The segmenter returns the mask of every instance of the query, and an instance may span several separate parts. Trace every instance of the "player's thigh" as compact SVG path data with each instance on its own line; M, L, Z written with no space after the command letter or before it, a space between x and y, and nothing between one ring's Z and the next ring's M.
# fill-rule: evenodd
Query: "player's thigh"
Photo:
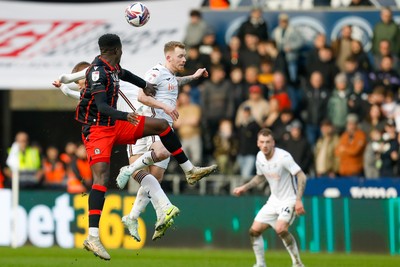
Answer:
M161 134L169 128L169 126L168 122L164 119L153 118L151 117L146 117L146 118L144 122L143 136L146 136L157 135Z
M261 222L254 220L250 228L250 232L249 230L251 236L257 236L261 235L264 231L270 227L272 227L269 224Z
M293 222L296 217L295 211L294 206L295 208L295 201L289 201L285 202L282 202L278 204L280 205L276 205L276 211L278 214L278 216L275 229L277 233L284 232L282 231L287 231L289 227Z
M147 139L150 137L143 137L145 138L138 139L135 144L131 144L127 145L127 152L130 163L132 163L139 157L143 154L148 151ZM131 159L132 157L132 161Z
M267 202L259 211L256 216L254 220L254 222L257 222L261 224L269 225L273 228L275 228L275 224L278 218L278 215L275 208L271 203Z

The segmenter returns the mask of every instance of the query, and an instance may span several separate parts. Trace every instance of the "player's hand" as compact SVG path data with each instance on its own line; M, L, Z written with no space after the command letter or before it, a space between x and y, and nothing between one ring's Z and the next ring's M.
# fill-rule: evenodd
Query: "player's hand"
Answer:
M239 196L245 192L246 191L243 186L238 187L234 188L232 193L234 194L232 195Z
M179 114L177 110L175 110L177 109L169 106L167 106L164 108L164 112L168 115L174 120L172 121L176 121L179 118Z
M198 69L193 75L194 80L195 79L199 79L201 77L208 77L209 75L207 70L205 69L207 68L202 68Z
M58 88L60 88L62 83L61 84L60 80L57 80L53 81L52 85Z
M148 96L155 96L156 94L157 88L155 84L147 83L146 82L146 86L147 87L143 88L143 92Z
M301 200L296 200L295 207L295 209L296 215L300 216L305 214L306 213L302 202Z
M128 113L127 118L128 122L132 123L133 125L137 125L139 122L139 115L137 113L133 112L132 113Z

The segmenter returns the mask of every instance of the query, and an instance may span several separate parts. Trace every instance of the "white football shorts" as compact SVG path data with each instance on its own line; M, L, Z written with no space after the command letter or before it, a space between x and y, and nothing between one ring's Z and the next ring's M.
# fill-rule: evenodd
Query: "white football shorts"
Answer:
M256 216L254 220L255 221L270 225L271 227L275 229L275 225L277 220L281 220L287 222L290 226L296 217L294 208L295 206L295 200L283 201L272 200L268 200L266 204L260 209Z

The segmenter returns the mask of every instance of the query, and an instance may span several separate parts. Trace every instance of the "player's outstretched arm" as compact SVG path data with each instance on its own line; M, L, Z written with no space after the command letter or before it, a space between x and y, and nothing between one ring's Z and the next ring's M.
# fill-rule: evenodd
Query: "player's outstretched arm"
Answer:
M72 98L76 99L80 99L80 92L70 89L67 85L62 83L58 80L57 80L52 83L53 85L54 86L60 89L64 94L65 95Z
M200 78L201 77L208 77L208 71L205 69L207 68L200 68L192 75L185 76L181 77L177 77L178 85L180 86L188 83L192 81Z
M85 77L86 72L88 68L86 68L78 72L67 74L63 74L59 77L59 81L62 83L66 84L78 81L79 80L84 79Z
M302 202L302 198L304 193L307 178L304 172L302 171L300 171L300 172L296 174L297 178L297 192L296 199L295 210L297 215L301 215L305 214L305 210Z
M264 182L265 182L265 180L264 176L260 175L256 175L248 182L241 186L234 188L233 193L233 195L238 196L239 196L246 192L250 189L259 185Z
M138 96L138 101L147 106L154 108L162 109L168 115L175 121L179 118L179 114L176 108L169 106L162 102L150 96L146 95L143 91L144 90L139 89Z

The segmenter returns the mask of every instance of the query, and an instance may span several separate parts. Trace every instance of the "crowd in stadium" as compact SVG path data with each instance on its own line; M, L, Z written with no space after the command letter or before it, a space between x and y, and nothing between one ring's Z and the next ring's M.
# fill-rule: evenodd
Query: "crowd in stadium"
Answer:
M264 127L271 128L278 146L290 152L303 170L312 177L342 177L357 176L369 179L381 177L400 177L399 153L400 125L399 87L400 27L393 21L391 9L385 7L381 11L381 21L374 26L371 51L365 51L361 41L353 38L351 25L343 26L339 39L329 40L324 34L318 34L311 49L306 50L301 33L291 26L289 14L280 13L278 26L272 30L263 18L262 8L252 8L247 19L227 45L217 44L215 30L203 20L201 10L190 11L190 22L186 27L184 42L187 48L187 61L184 75L191 74L199 68L206 67L211 77L195 81L181 88L178 100L179 119L174 125L182 141L183 147L195 165L215 163L219 165L220 173L230 175L239 174L243 177L251 177L255 172L255 157L258 150L256 143L258 131ZM52 147L41 150L40 146L30 146L19 159L27 166L27 174L35 178L33 184L28 180L26 186L37 186L39 179L45 187L64 187L70 192L83 192L91 183L90 168L86 165L84 148L78 144L68 143L64 152ZM9 187L11 174L8 168L4 168L0 181L0 186L4 183ZM15 140L27 145L29 133L18 133Z

